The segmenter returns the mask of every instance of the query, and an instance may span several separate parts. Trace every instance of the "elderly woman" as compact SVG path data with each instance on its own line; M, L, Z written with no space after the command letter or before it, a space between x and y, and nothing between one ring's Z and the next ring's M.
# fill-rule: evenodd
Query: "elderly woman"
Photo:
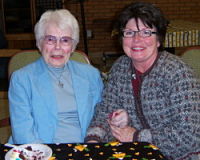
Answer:
M35 34L37 46L42 55L38 60L20 69L13 73L10 81L9 94L9 98L10 112L12 135L9 140L10 143L20 144L29 143L64 143L83 142L87 129L93 115L95 105L101 100L101 92L103 86L99 71L90 65L84 64L69 60L70 55L75 49L79 41L79 27L76 19L68 10L62 9L61 10L49 11L45 12L41 17L39 21L35 26Z
M121 12L117 25L123 49L126 55L120 57L112 67L108 78L108 82L104 89L102 102L97 105L94 117L88 130L85 141L90 142L106 142L114 140L118 140L122 142L145 141L152 143L159 147L164 154L170 159L190 158L197 159L197 155L200 151L200 89L200 85L190 68L176 56L162 50L167 26L167 22L160 10L153 5L148 3L138 2L128 6Z

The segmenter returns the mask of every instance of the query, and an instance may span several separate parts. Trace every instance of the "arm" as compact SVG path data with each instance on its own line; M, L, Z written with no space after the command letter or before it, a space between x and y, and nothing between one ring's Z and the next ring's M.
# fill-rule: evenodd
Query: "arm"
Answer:
M109 141L109 138L113 137L111 134L109 126L107 121L108 115L114 111L114 110L119 108L120 104L119 98L117 94L115 93L120 93L116 84L116 82L115 75L111 74L113 73L111 72L108 77L108 81L107 84L106 84L103 92L102 101L96 105L94 116L90 124L90 126L87 132L87 137L86 135L85 141L90 142L88 141L95 142L102 142Z
M13 143L17 144L30 143L36 143L40 142L35 131L34 126L34 121L31 112L32 112L31 93L30 83L25 73L18 71L14 73L13 74L10 81L9 94L9 101L10 113L11 123L12 135Z
M168 89L165 89L164 93L168 92L170 94L166 94L163 100L164 104L163 108L158 108L161 109L154 113L156 115L151 118L161 122L147 130L141 130L138 135L137 139L140 141L148 141L149 138L152 137L152 143L158 146L163 152L163 153L167 155L173 159L184 156L190 153L199 151L200 141L198 134L200 127L200 113L198 109L197 109L200 105L200 99L197 97L200 97L200 85L194 77L190 70L183 66L179 66L179 68L175 66L176 71L172 74L164 73L167 75L164 79L164 86ZM170 79L166 77L170 75ZM159 98L156 100L159 101Z

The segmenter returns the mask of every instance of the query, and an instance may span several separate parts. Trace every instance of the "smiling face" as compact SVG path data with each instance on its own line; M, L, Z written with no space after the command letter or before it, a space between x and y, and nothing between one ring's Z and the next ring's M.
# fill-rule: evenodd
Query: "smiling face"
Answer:
M143 37L136 33L136 35L134 37L128 38L123 37L122 41L123 49L127 56L131 58L134 66L137 68L140 66L144 67L145 66L144 70L146 70L152 65L156 58L158 53L158 48L160 45L160 44L157 38L156 34L153 34L149 37ZM135 19L130 19L126 25L125 30L127 29L130 30L134 31L143 30L151 30L152 32L156 32L156 30L157 29L153 28L152 29L144 25L140 19L138 19L138 27L137 27Z
M64 30L59 29L55 24L49 24L46 29L45 32L43 39L42 37L40 44L40 50L44 59L46 63L54 67L63 67L67 61L68 61L72 51L73 51L73 47L74 43L73 41L67 45L63 43L60 40L60 38L65 37L72 37L72 34L70 29L69 28ZM45 36L49 36L49 35L57 38L57 41L54 42L56 43L50 44L46 42L51 40L50 39L46 39L44 38Z

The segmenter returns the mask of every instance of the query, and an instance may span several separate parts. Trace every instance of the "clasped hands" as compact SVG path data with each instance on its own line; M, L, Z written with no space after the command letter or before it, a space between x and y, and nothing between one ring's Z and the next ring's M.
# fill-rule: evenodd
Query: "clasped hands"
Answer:
M118 141L123 142L132 142L133 140L133 136L136 131L136 129L132 127L128 126L129 118L128 113L123 109L119 109L109 114L107 121L110 127L112 134ZM94 140L89 140L88 143L98 143L98 141Z
M110 114L107 121L111 129L112 134L115 138L121 142L132 142L133 140L133 136L136 131L136 129L132 127L128 126L129 118L128 113L123 109L118 109Z

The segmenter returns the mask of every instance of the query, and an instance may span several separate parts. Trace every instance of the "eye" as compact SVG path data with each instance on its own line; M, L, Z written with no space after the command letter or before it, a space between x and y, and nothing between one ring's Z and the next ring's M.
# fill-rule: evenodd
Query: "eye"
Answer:
M51 36L50 38L49 36L48 41L53 41L54 40Z
M131 31L124 31L124 34L128 36L133 35L133 32Z
M61 40L63 43L69 43L70 42L70 38L66 37L62 37Z
M146 37L147 36L151 35L151 31L149 30L143 30L143 33Z
M54 36L48 35L46 37L45 35L45 40L49 42L54 42L56 39Z

